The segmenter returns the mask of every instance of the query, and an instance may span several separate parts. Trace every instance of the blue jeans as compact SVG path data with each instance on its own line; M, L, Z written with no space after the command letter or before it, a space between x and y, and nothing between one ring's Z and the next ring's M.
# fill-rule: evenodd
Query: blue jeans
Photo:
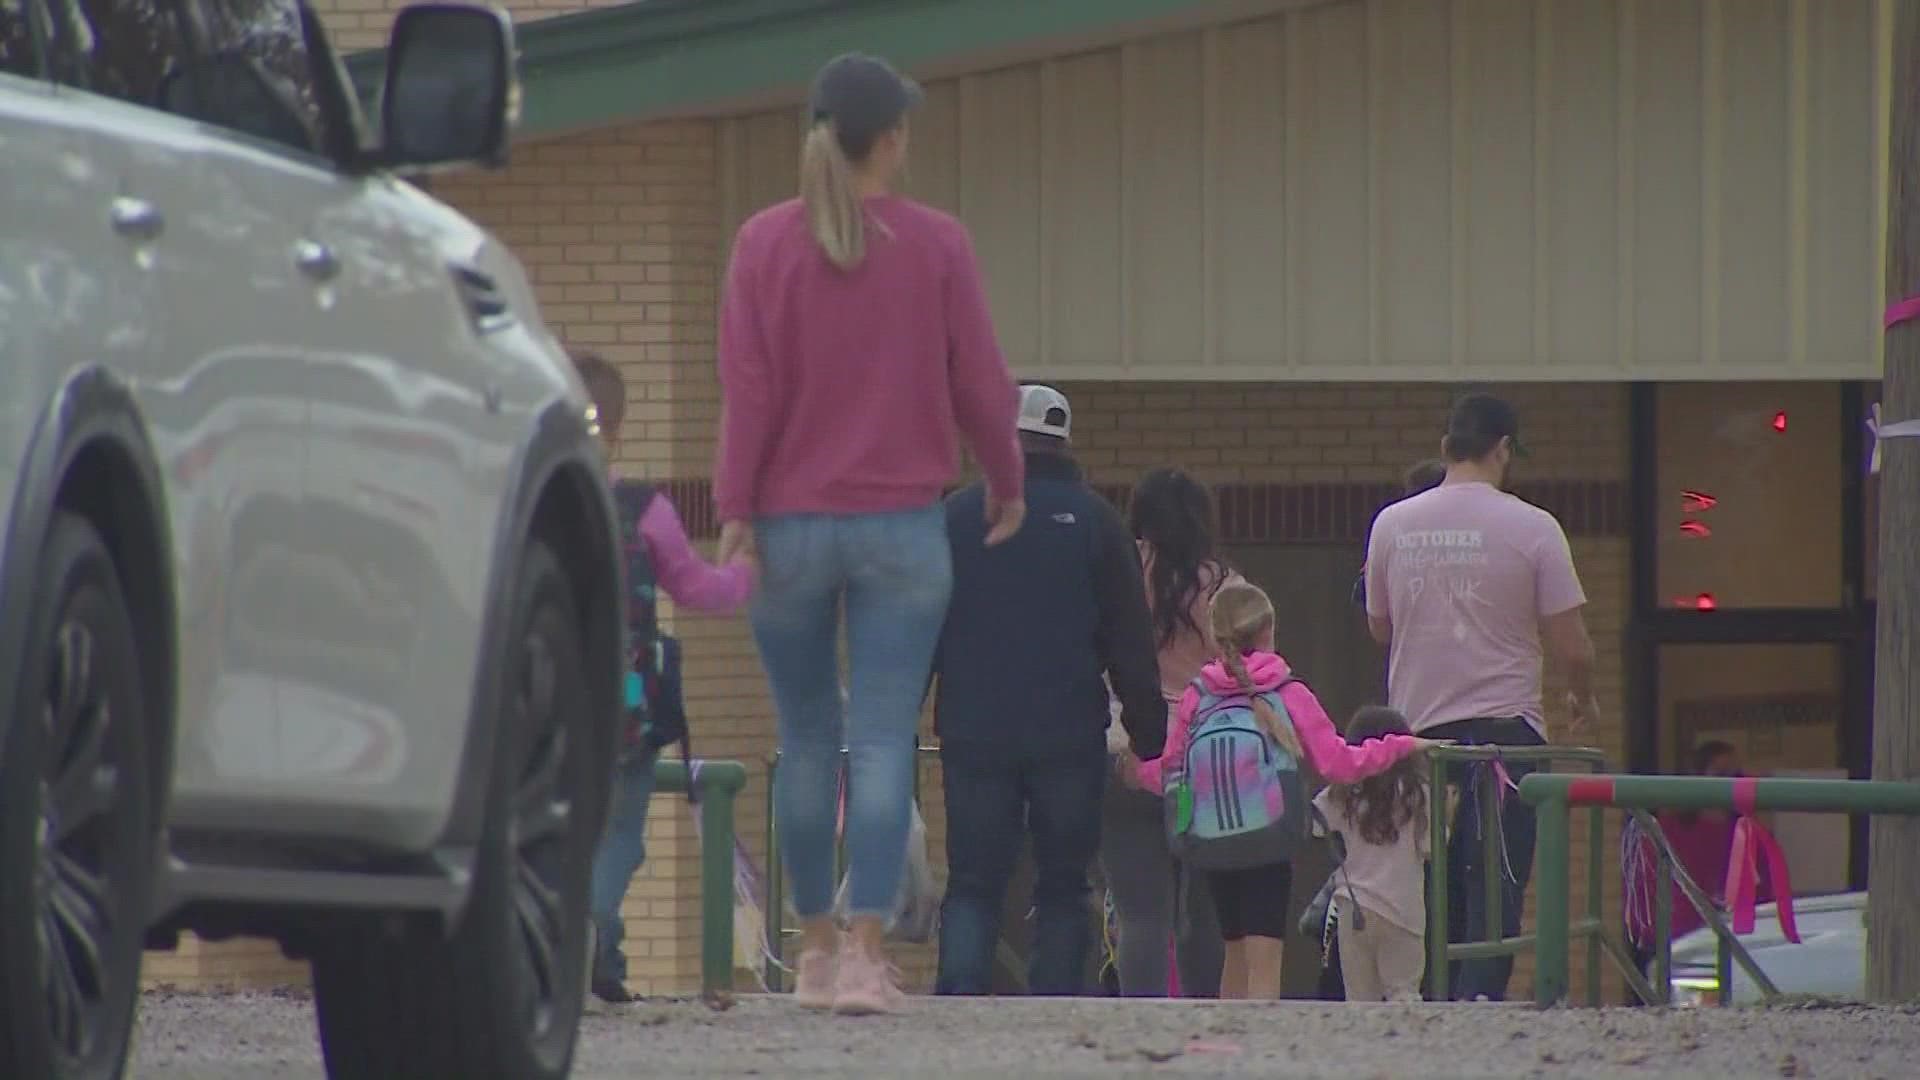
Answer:
M590 886L590 916L596 929L596 951L593 958L592 983L625 983L627 962L620 948L625 926L619 910L631 880L645 860L645 827L649 803L655 784L651 755L643 763L638 752L623 753L616 767L607 827L595 853Z
M949 878L941 915L936 993L956 995L984 995L992 992L994 959L1009 883L1026 834L1031 833L1035 873L1032 895L1036 927L1029 957L1028 990L1035 995L1078 995L1084 991L1091 936L1088 871L1099 849L1107 759L1103 747L1092 754L1028 760L942 751Z
M1453 819L1448 848L1448 942L1455 943L1489 940L1482 807L1485 801L1499 799L1498 782L1489 766L1450 769L1449 782L1460 785L1461 797ZM1497 868L1501 911L1500 936L1510 938L1520 934L1525 893L1532 870L1537 829L1535 811L1510 790L1496 806L1506 865ZM1449 996L1455 1001L1471 1001L1482 995L1491 1001L1505 1001L1514 963L1513 956L1456 961L1449 965ZM1424 730L1421 735L1475 745L1539 746L1545 741L1521 718L1495 718L1454 722ZM1510 763L1505 767L1515 784L1532 771L1533 767Z
M786 514L762 519L754 527L763 574L751 608L751 625L777 708L780 760L775 795L778 828L796 914L803 920L828 915L833 897L840 747L846 746L849 772L846 835L850 916L892 916L904 867L915 764L915 733L951 591L952 568L943 504L915 510L853 515ZM837 650L844 608L849 680L843 699Z

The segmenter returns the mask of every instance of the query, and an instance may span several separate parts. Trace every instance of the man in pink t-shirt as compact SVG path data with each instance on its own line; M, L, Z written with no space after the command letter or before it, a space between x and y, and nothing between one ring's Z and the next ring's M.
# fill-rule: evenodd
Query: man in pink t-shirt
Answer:
M1593 649L1581 611L1587 599L1574 569L1565 533L1552 515L1502 490L1511 461L1520 452L1518 415L1509 403L1487 394L1470 394L1455 405L1441 446L1448 474L1439 487L1386 507L1374 521L1366 556L1366 604L1370 631L1389 651L1388 700L1421 736L1470 744L1539 745L1547 739L1541 687L1543 651L1550 652L1567 673L1569 721L1577 731L1597 714L1593 685ZM1488 939L1478 799L1462 799L1449 846L1449 942ZM1534 849L1534 814L1518 797L1499 802L1506 852L1501 907L1503 936L1516 936ZM1454 998L1503 1000L1513 961L1508 957L1453 964L1451 986ZM1499 798L1491 769L1453 778L1483 798ZM1509 765L1514 780L1527 770Z

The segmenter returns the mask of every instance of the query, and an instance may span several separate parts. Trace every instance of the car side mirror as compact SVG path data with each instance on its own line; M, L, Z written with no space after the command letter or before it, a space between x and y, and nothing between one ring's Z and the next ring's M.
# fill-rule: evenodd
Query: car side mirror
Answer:
M515 48L510 17L497 7L435 2L410 5L399 12L390 33L384 89L381 100L381 165L402 170L473 164L495 167L505 165L509 138L518 118L520 92L515 67Z

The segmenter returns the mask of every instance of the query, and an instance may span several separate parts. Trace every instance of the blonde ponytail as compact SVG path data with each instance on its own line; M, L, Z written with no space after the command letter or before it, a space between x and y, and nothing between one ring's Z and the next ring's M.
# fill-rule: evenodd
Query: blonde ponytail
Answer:
M812 234L829 261L844 271L859 267L865 256L865 232L864 209L852 164L839 143L837 131L830 120L822 120L814 124L805 138L800 161L799 189Z
M1256 650L1271 633L1275 623L1275 612L1270 599L1262 590L1248 582L1236 580L1222 587L1213 597L1209 613L1209 628L1223 665L1242 690L1252 691L1253 684L1245 662L1245 654ZM1262 695L1251 694L1253 712L1268 735L1284 750L1297 759L1305 760L1301 745L1291 725L1281 723L1279 716Z

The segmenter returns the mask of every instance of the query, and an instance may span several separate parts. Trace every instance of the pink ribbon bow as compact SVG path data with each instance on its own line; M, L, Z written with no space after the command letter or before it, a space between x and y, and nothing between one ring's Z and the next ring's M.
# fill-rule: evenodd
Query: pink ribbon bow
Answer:
M1496 802L1496 807L1503 807L1505 799L1509 790L1517 793L1519 789L1517 782L1512 779L1501 758L1495 757L1491 762L1491 769L1496 782L1497 797Z
M1800 943L1792 902L1793 896L1785 854L1775 837L1754 817L1757 801L1757 781L1752 778L1735 778L1733 782L1733 802L1736 815L1726 881L1726 900L1735 934L1752 933L1755 927L1758 869L1759 858L1766 857L1770 882L1776 902L1779 923L1786 941Z

